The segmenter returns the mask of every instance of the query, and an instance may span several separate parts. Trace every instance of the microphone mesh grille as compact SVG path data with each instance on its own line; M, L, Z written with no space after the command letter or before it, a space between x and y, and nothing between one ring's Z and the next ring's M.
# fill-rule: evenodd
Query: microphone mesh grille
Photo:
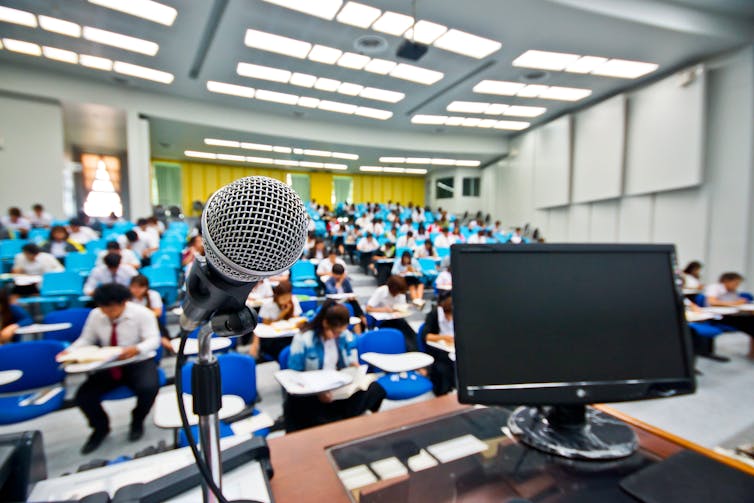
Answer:
M202 218L202 224L206 258L216 270L228 278L242 282L256 281L264 277L275 275L291 267L300 257L305 244L308 222L308 216L300 197L288 185L269 177L253 176L239 179L223 187L213 194L207 202Z

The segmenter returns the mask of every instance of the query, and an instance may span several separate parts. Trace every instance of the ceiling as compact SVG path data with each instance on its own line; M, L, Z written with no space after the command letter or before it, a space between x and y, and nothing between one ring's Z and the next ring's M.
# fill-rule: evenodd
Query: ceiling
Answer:
M469 137L504 138L517 132L505 130L411 124L411 117L416 114L473 116L446 111L447 105L456 100L547 107L546 113L533 119L495 117L530 122L532 127L718 53L751 43L754 38L754 2L747 0L505 0L417 0L416 17L502 42L501 49L480 60L432 47L415 65L445 73L443 79L429 86L385 76L252 49L244 45L245 31L250 28L354 52L354 41L365 35L376 35L388 42L385 51L369 56L398 61L395 53L403 38L319 18L259 0L161 1L179 10L173 26L165 26L79 0L0 0L0 4L156 42L160 51L153 57L28 27L0 22L0 36L51 46L170 72L176 77L171 84L163 84L84 67L0 50L0 69L3 62L33 66L90 79L242 109L282 116L319 127L323 122L364 129ZM530 70L512 66L512 61L529 49L563 52L658 63L658 70L637 80L548 71L535 83L592 89L591 97L575 102L477 94L471 90L482 79L526 82ZM242 61L405 93L405 99L394 104L239 76L235 68ZM181 124L150 116L154 156L181 158L184 149L219 151L202 146L202 138L215 137L298 147L296 138L250 136L241 132L215 130L195 124ZM387 121L213 93L206 89L209 80L388 110L394 114ZM360 163L376 161L380 155L433 156L418 145L415 153L379 152L367 146L337 148L337 141L332 145L306 144L301 147L359 153ZM363 0L367 5L412 15L410 0ZM490 154L475 157L484 162L494 159Z

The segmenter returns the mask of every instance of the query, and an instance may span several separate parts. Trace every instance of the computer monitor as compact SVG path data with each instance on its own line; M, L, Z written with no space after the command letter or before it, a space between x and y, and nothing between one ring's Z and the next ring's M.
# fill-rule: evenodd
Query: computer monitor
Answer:
M695 381L690 338L684 315L684 306L675 275L675 250L673 245L638 245L535 244L529 245L454 245L451 249L454 290L453 296L458 394L461 403L500 405L522 405L511 416L508 426L524 442L541 450L577 459L608 459L628 456L638 447L635 435L626 425L591 408L586 404L647 399L694 393Z

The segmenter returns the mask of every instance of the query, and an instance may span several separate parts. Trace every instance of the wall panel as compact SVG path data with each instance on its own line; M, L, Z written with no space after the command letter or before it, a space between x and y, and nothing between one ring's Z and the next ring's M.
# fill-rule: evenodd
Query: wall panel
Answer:
M546 208L564 205L570 203L571 151L571 116L564 116L536 129L533 133L535 140L534 167L534 204L536 208Z
M599 243L613 243L617 241L618 235L618 225L619 203L617 200L597 202L591 204L591 211L589 241Z

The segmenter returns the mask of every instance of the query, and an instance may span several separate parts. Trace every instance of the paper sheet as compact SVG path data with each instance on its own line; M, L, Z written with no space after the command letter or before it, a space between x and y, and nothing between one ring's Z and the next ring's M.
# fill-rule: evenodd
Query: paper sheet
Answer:
M306 395L315 394L336 389L351 383L354 379L351 375L332 370L318 370L302 372L286 369L275 373L274 376L287 392L293 395Z

